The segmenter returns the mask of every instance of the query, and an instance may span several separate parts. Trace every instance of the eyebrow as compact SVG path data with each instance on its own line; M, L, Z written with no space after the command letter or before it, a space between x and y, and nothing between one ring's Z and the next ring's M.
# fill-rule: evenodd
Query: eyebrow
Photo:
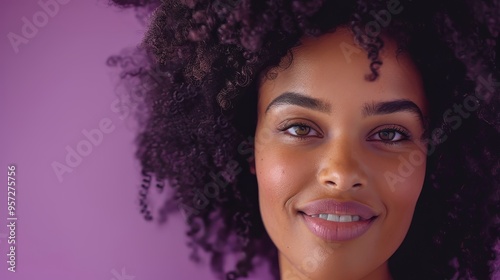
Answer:
M366 104L363 107L363 117L368 117L368 116L388 114L399 112L409 112L415 114L418 118L424 127L424 119L423 114L419 107L413 102L407 99L398 99L396 100Z
M409 112L415 114L420 121L423 127L425 126L423 114L419 107L413 102L407 99L397 99L395 100L364 104L362 111L363 117L388 114L399 112ZM331 105L327 102L301 94L294 92L285 92L270 102L265 111L266 114L272 107L276 107L284 105L294 105L329 114L331 113Z
M326 113L331 113L331 108L330 104L321 100L306 96L298 93L292 92L285 92L273 100L266 108L265 113L266 113L273 107L284 105L294 105L299 106L321 112Z

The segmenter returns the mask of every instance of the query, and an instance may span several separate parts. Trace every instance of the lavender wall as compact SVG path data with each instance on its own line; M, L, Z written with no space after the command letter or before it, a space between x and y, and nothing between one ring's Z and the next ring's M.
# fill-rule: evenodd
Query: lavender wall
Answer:
M104 65L109 55L119 53L124 47L137 45L144 31L131 12L109 7L106 0L89 1L73 0L3 0L0 21L0 148L0 252L1 256L0 279L146 280L165 279L215 279L206 266L196 266L188 260L189 250L185 247L185 225L180 214L163 227L144 221L138 212L137 194L139 179L139 167L133 156L134 129L130 118L122 118L110 108L116 99L116 76L113 70ZM7 199L8 167L13 163L16 167L15 184L15 239L15 273L8 271L9 237ZM66 159L69 151L78 149L85 154L79 162L73 157L67 164ZM55 2L58 8L51 6L52 12L44 10L40 3ZM96 137L95 143L89 146L84 130ZM54 170L54 164L63 169L59 175ZM99 127L103 137L95 136ZM27 26L34 22L36 30ZM24 16L30 23L23 22Z

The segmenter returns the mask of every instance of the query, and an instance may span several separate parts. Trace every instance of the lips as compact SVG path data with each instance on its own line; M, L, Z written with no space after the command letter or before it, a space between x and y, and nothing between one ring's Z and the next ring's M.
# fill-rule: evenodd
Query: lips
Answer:
M312 202L304 206L300 211L304 213L309 216L315 215L326 214L342 215L359 216L363 220L367 220L377 215L372 209L365 205L354 201L350 201L342 202L330 199L324 199Z
M378 216L371 208L363 204L353 201L349 201L343 202L330 199L324 199L311 202L300 209L299 211L306 225L313 234L327 241L346 241L357 238L366 233Z

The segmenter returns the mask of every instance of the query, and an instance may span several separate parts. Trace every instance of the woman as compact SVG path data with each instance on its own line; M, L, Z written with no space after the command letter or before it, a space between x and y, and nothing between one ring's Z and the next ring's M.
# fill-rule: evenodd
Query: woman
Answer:
M143 46L147 62L135 69L125 68L126 77L140 81L139 100L146 110L138 112L144 126L138 137L138 153L144 177L141 194L141 210L149 221L153 218L148 208L147 191L153 177L161 188L165 182L175 190L160 212L160 222L170 213L179 210L186 216L195 260L199 247L210 253L212 270L227 279L242 278L253 270L257 260L268 261L275 279L492 279L498 270L499 194L499 117L497 41L500 28L500 6L498 2L453 2L453 7L441 2L357 1L186 1L152 2L114 1L125 6L144 6L146 11L155 9ZM230 257L239 258L232 271L225 273ZM122 57L112 57L110 64L126 60Z

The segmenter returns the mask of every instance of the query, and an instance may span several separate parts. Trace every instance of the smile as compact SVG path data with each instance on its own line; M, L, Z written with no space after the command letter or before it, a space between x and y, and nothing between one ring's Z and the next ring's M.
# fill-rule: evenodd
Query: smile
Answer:
M331 242L338 242L351 240L359 237L366 233L371 227L378 216L375 211L363 204L353 201L342 202L329 199L325 199L312 202L304 206L298 212L307 227L313 234L322 239Z
M366 220L353 220L360 216L336 215L327 214L328 218L326 219L319 217L319 215L315 216L311 216L301 213L301 215L308 229L315 235L320 238L330 242L338 242L351 240L360 237L368 231L376 219L376 217ZM338 217L339 221L335 221Z

